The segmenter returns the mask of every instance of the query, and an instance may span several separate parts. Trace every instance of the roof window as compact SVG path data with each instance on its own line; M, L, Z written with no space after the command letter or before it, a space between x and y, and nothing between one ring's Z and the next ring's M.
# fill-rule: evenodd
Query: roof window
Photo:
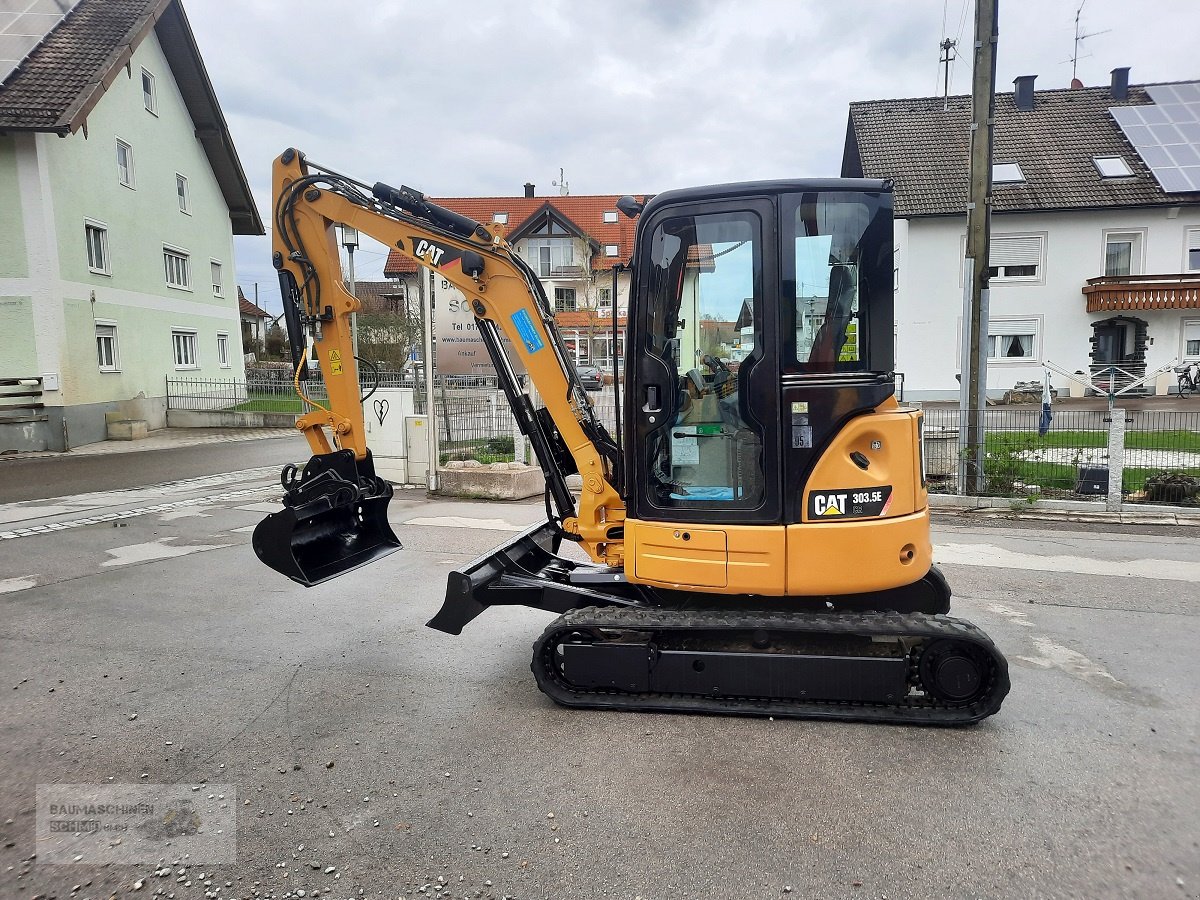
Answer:
M492 222L495 224L508 224L509 217L507 212L494 212L492 216Z
M614 210L603 212L603 222L607 224L617 223L618 219L618 213Z
M1111 156L1109 157L1093 157L1093 161L1100 175L1105 178L1112 178L1129 177L1133 175L1131 168L1125 159L1120 156Z
M992 184L1020 183L1025 181L1025 177L1018 163L1012 162L995 163L992 168Z

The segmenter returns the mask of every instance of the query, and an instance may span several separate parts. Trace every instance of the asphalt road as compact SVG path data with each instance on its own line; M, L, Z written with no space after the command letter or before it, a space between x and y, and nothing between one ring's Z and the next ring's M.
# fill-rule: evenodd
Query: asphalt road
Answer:
M30 533L0 542L0 790L5 810L0 832L0 897L104 897L173 892L176 898L298 896L589 898L857 898L1200 897L1200 658L1195 651L1200 550L1190 529L1031 529L946 520L935 528L940 558L956 592L954 613L984 626L1011 661L1013 689L1000 714L973 728L953 730L742 718L582 712L558 708L535 690L528 649L550 615L522 609L490 610L456 639L423 627L439 605L447 571L539 517L539 505L428 502L417 492L400 492L390 509L405 550L312 590L301 589L260 565L248 546L248 530L273 505L269 475L261 472L199 479L195 484L0 507L8 527ZM33 859L36 784L109 782L176 785L236 791L236 861L208 865L171 856L137 865L48 865ZM125 510L127 518L71 524Z

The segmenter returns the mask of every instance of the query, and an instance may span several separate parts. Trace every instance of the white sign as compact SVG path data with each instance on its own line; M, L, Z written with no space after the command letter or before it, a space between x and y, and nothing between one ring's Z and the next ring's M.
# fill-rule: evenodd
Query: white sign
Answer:
M435 277L434 300L434 322L436 342L435 368L438 373L452 375L476 375L487 376L496 374L485 346L476 326L470 303L448 280ZM525 371L509 340L505 338L502 343L517 375Z

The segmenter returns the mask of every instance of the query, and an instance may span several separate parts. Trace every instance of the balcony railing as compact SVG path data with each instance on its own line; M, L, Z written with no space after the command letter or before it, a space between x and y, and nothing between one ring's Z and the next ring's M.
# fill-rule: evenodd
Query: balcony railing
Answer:
M1082 290L1086 298L1088 312L1185 309L1200 309L1200 274L1188 274L1107 276L1088 279Z

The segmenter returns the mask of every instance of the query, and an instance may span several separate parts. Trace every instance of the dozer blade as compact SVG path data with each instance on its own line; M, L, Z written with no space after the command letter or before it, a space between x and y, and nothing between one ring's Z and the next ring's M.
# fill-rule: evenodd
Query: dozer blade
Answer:
M349 450L313 456L300 474L293 465L284 468L281 479L285 492L284 509L263 519L253 533L252 544L258 557L271 568L305 586L316 585L401 549L400 543L387 520L387 507L393 493L392 485L375 476L371 456L357 462Z

